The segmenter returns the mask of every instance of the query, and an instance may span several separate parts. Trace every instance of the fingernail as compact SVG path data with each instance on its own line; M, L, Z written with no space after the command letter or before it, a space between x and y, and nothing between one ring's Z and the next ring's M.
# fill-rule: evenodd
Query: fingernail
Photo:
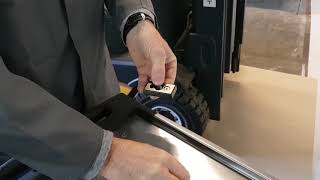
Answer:
M164 83L164 79L163 79L159 76L155 76L153 79L153 83L156 85L162 85Z
M154 79L153 82L155 85L161 85L161 81L158 79Z

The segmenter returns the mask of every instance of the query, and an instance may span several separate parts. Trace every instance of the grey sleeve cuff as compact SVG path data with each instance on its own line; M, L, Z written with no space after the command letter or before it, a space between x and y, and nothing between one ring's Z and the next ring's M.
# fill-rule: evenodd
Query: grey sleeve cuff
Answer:
M89 180L93 179L97 176L98 176L104 165L110 151L113 137L113 133L109 131L104 131L104 134L101 148L94 163L91 168L87 173L84 178L84 180Z
M150 10L143 8L139 8L141 9L138 9L132 12L127 16L126 17L122 22L120 28L121 35L123 43L126 45L126 44L123 39L123 35L124 27L126 24L129 17L137 13L143 13L151 17L156 24L155 15L156 14L153 14Z

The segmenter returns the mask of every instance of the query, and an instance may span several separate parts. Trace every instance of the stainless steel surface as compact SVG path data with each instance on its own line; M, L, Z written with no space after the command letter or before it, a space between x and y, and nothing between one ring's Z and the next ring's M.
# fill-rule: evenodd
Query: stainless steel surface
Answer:
M191 180L226 180L235 180L248 179L243 176L221 163L220 163L208 156L189 145L176 137L136 116L132 118L132 122L119 131L115 132L115 135L119 137L150 144L165 150L175 156L188 170L191 176ZM207 142L206 141L207 147L215 149L220 152L225 154L226 158L230 158L231 156L211 143ZM157 115L163 122L167 124L171 123L171 121L167 123L167 119L160 115ZM194 135L193 135L196 140L201 142L204 140ZM266 177L260 179L270 179ZM186 132L192 134L194 133Z
M168 119L160 114L156 114L156 118L160 121L157 122L167 127L175 132L174 135L157 126L156 125L146 121L136 115L131 119L130 123L125 126L120 130L114 133L116 136L144 143L147 143L165 150L175 156L188 170L191 176L191 180L212 180L216 179L219 180L225 179L229 180L252 179L273 179L268 177L252 168L240 160L235 156L214 144ZM184 136L183 141L178 138L179 134Z
M178 125L171 120L159 114L154 115L162 122L185 134L190 137L209 148L213 151L222 156L226 159L224 160L222 159L223 162L225 166L232 167L236 170L241 173L244 173L249 175L252 173L253 175L257 175L262 177L258 179L275 179L270 176L268 176L251 167L245 162L241 160L236 156L220 147L204 138L187 129L183 127Z

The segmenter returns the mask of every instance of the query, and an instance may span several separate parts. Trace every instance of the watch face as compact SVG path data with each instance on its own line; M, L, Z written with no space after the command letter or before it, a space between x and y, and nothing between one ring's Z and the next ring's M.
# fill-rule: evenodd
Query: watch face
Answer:
M142 20L146 20L146 15L143 13L140 14L142 18Z

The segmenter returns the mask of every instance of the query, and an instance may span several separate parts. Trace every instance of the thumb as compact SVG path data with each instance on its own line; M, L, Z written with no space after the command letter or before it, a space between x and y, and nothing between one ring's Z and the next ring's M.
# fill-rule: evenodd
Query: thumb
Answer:
M151 78L152 82L156 85L162 85L164 83L165 75L165 52L161 50L159 51L161 52L154 53L152 54L155 54L150 56L152 64L151 74Z
M190 180L190 175L189 173L181 163L174 158L172 157L171 159L166 162L169 170L174 176L178 177L178 179L183 180Z

